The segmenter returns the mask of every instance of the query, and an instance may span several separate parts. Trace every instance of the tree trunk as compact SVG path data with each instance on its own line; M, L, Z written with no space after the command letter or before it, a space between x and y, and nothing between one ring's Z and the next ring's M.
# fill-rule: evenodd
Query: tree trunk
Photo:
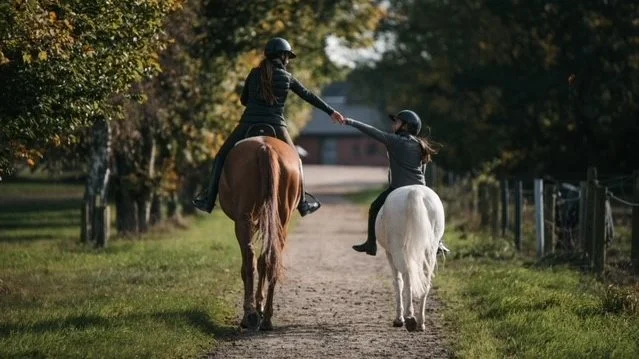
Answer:
M179 205L177 193L174 192L169 195L169 198L167 202L167 217L171 219L178 218L179 216L179 210L178 212Z
M151 202L151 206L150 225L154 225L162 221L163 220L162 215L161 201L159 196L156 194L154 194Z
M131 172L129 164L125 154L115 152L115 167L117 171L117 178L118 178L115 196L116 212L116 224L118 233L123 235L134 234L138 233L137 220L137 206L132 195L132 191L129 179L127 179Z
M144 133L143 146L143 152L146 156L143 156L143 164L145 172L137 202L138 208L138 228L141 233L148 231L150 226L151 208L151 202L153 198L154 191L155 165L157 150L156 140L153 136L153 131L150 130Z
M192 203L192 200L195 194L197 187L197 182L194 177L187 177L184 182L184 184L179 200L184 214L194 214L196 210Z
M104 238L104 242L101 246L106 246L108 231L106 226L96 226L96 223L102 223L94 216L104 211L97 211L95 206L106 207L107 203L107 190L110 177L109 161L111 153L111 131L108 121L104 118L100 118L94 124L92 130L92 141L89 160L88 162L90 167L85 188L84 204L86 216L83 216L82 231L86 241L95 243L97 238Z

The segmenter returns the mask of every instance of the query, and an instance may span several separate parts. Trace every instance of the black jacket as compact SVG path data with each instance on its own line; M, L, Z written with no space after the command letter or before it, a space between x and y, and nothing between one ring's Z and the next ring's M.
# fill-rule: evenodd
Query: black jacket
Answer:
M274 65L273 80L273 91L277 101L273 104L270 104L262 97L260 89L260 68L253 68L247 77L245 83L241 97L241 102L246 108L241 118L240 122L253 123L266 123L277 125L286 126L286 121L283 112L289 89L295 93L307 102L330 115L332 115L335 110L321 99L317 96L305 88L291 73L287 72L284 66L279 60L272 61Z

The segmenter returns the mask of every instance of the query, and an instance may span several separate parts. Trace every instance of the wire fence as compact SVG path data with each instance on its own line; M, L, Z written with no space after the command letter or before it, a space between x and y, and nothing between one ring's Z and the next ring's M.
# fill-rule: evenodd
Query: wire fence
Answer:
M597 272L603 271L605 266L619 266L639 273L639 171L632 174L619 175L597 178L595 170L590 169L584 181L566 181L552 178L534 180L538 183L532 187L532 180L523 180L479 181L471 179L461 181L449 175L447 184L464 188L466 194L459 197L465 199L451 212L456 213L464 212L470 214L471 221L480 228L488 229L491 233L512 239L517 249L536 250L538 256L559 252L567 252L582 257L585 266Z

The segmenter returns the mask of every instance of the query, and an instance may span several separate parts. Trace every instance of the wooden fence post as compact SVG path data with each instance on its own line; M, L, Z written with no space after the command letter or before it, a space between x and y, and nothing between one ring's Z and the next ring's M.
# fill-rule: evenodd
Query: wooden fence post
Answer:
M482 228L488 227L489 223L490 214L488 194L488 185L483 182L478 185L479 197L479 204L480 224Z
M534 179L534 194L535 212L535 216L537 247L537 256L541 257L545 254L545 250L544 245L545 245L544 236L544 214L543 183L543 179Z
M479 187L478 185L476 186L470 181L469 185L471 189L472 196L471 207L471 217L473 221L474 224L476 220L479 212Z
M595 205L595 195L597 184L597 171L595 167L589 167L587 174L587 186L586 197L584 233L584 251L589 268L592 268L593 264L593 255L592 251L594 246L593 241L593 228Z
M425 182L427 186L434 190L435 190L434 185L434 165L432 162L430 165L426 166L425 177Z
M580 181L579 204L578 233L579 243L576 244L578 248L582 249L583 253L585 253L586 233L586 212L587 202L587 181Z
M499 192L499 188L498 184L494 183L490 185L490 192L489 190L490 199L491 215L490 213L491 221L491 233L493 238L497 238L499 234L499 205L500 199Z
M544 237L545 242L544 244L545 254L553 252L557 241L556 238L556 217L555 212L556 208L556 185L550 184L545 187L544 199L545 203L544 204L545 220L546 224L544 227L545 232Z
M604 268L605 260L605 232L606 194L607 190L606 187L600 186L596 186L594 198L593 232L592 239L593 246L592 249L592 265L595 273L602 273Z
M635 205L632 209L632 233L631 256L631 260L633 264L634 273L639 275L639 206ZM634 196L633 196L635 204L639 203L639 170L634 171Z
M438 177L438 168L437 166L433 164L432 169L432 189L436 191L437 192L439 184Z
M508 179L504 179L500 182L501 184L501 199L502 205L501 210L502 208L501 215L501 226L502 236L505 237L507 231L509 219L509 211L508 213L509 205Z
M515 226L514 230L515 234L515 244L517 251L521 250L522 237L523 217L523 184L521 180L517 180L515 184Z

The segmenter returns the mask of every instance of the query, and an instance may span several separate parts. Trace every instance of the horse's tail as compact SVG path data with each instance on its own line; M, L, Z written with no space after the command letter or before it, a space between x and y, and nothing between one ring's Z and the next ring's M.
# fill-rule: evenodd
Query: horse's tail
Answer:
M397 268L401 271L408 274L413 296L419 297L428 292L432 275L436 261L436 253L437 247L432 245L435 240L432 225L426 205L423 192L417 189L413 189L407 193L406 204L404 216L406 221L404 241L402 253L404 257L395 264L404 268Z
M280 220L278 201L280 178L280 167L277 155L270 145L266 144L260 147L258 155L258 164L260 173L261 193L263 200L261 206L255 209L253 220L256 225L262 240L262 255L264 259L266 267L266 271L269 281L277 280L283 271L282 254L284 247L284 238L283 227Z

